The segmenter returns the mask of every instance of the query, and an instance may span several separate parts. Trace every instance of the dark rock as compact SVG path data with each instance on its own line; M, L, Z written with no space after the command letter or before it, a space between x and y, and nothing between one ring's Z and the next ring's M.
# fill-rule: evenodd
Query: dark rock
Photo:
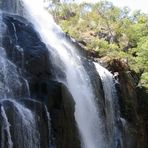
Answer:
M49 127L48 123L47 112L44 105L38 102L31 100L26 100L21 100L19 101L20 103L13 101L9 100L5 100L1 102L1 108L2 106L5 112L6 116L6 117L10 125L5 125L7 127L1 127L2 130L5 130L9 126L10 130L8 134L8 131L4 131L7 133L7 139L4 140L8 141L5 143L9 143L10 137L14 145L12 146L15 148L23 148L30 147L28 148L37 147L41 147L48 148L49 146ZM1 118L3 122L5 119L4 115L1 114L0 118ZM3 148L7 148L7 145L6 147ZM2 108L1 111L2 113Z
M105 112L104 111L105 107L104 102L105 104L104 100L105 101L103 88L102 84L101 79L97 71L96 70L95 66L92 61L93 60L89 60L86 58L82 58L83 64L88 74L91 81L92 87L94 92L92 93L95 95L96 101L98 104L100 113L102 116L103 117L105 116Z
M79 136L78 134L77 127L75 122L74 113L74 108L75 104L73 98L66 87L61 83L54 81L49 80L51 81L41 80L36 86L36 90L33 91L36 92L37 98L42 98L38 100L44 102L47 106L51 116L51 120L53 132L53 134L55 138L55 143L57 144L57 148L79 148L80 146Z
M57 148L80 148L79 133L78 135L77 127L75 122L74 113L74 108L75 104L73 98L66 87L62 84L53 80L54 78L54 73L50 59L50 55L48 50L44 43L41 41L40 37L33 27L28 21L21 17L14 15L7 14L3 14L3 20L6 26L6 30L3 39L3 45L6 50L7 55L10 60L17 65L19 73L21 73L28 81L31 95L30 97L36 100L45 104L46 105L51 116L51 133L52 131L51 143L56 145ZM40 117L41 115L42 120L37 121L38 125L38 129L42 134L45 132L46 136L49 133L46 132L47 124L46 115L44 115L45 111L43 105L36 103L34 104L32 100L27 101L25 100L20 102L23 103L25 107L30 109L31 111L36 113ZM41 143L42 147L46 148L44 145L42 138ZM64 76L58 69L59 75ZM43 126L45 127L45 129L39 128ZM43 134L43 138L46 137ZM10 106L12 106L10 102Z
M124 61L122 60L116 59L111 62L108 62L108 69L112 71L113 74L118 73L117 79L118 83L116 84L117 92L119 97L120 109L121 115L126 121L126 126L123 126L122 128L124 144L124 147L131 148L146 148L147 146L147 136L145 124L142 116L139 112L139 100L141 100L141 96L137 93L137 87L139 79L139 76L129 68L128 64Z
M0 9L7 12L12 13L23 14L23 8L21 4L21 1L19 0L1 0L0 3Z
M40 134L40 147L47 148L45 147L49 148L50 140L51 136L50 133L51 135L50 131L51 133L50 117L49 112L48 114L46 106L43 103L30 99L23 99L18 101L20 102L20 103L24 105L24 106L32 111L32 112L36 114L36 116L37 128Z
M10 98L21 99L19 98L29 97L28 90L28 88L27 88L25 79L20 75L19 74L17 70L17 67L12 63L4 57L1 54L0 56L0 66L1 64L0 73L0 99L4 99L5 97Z
M4 37L3 41L3 45L6 50L7 54L11 61L13 61L18 67L23 68L29 73L37 77L43 75L47 75L51 74L49 67L51 67L51 65L49 63L49 53L44 43L42 43L39 36L33 28L33 26L26 20L21 17L17 16L8 15L4 14L3 17L3 19L5 23L7 26L7 31Z

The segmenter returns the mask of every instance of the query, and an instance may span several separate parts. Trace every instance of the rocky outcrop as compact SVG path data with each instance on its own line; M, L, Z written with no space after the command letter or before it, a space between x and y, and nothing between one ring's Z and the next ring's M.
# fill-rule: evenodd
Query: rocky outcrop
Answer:
M35 93L36 91L36 96L42 99L38 99L39 101L44 102L47 106L51 116L52 131L55 138L57 148L78 148L80 147L78 131L77 130L74 115L74 110L75 102L74 102L72 97L67 88L61 83L51 80L41 80L36 86L34 92Z
M30 93L31 93L30 98L38 101L46 105L49 112L50 112L51 121L51 131L52 135L51 140L51 144L56 146L58 148L80 148L79 133L78 135L77 127L74 116L74 109L75 103L73 100L73 98L64 84L58 82L54 80L52 64L50 61L50 55L47 49L45 44L41 41L40 37L36 31L34 30L32 25L28 21L23 18L19 16L7 14L3 14L3 20L5 24L5 32L3 38L3 47L5 48L8 59L14 63L17 67L18 73L27 79L29 83ZM43 117L43 113L45 109L42 107L36 107L40 104L36 103L35 107L31 101L26 102L22 101L21 103L25 102L24 105L32 111L35 112ZM48 122L43 119L41 122L38 122L38 127L46 126L44 122ZM42 147L46 147L45 144L41 138ZM48 137L46 135L42 135L43 138L45 138L45 142ZM39 128L39 131L43 130L43 132L46 130Z
M147 142L147 135L146 128L143 116L142 115L140 112L141 105L139 102L142 98L141 94L140 96L140 90L138 93L139 88L137 87L138 85L139 80L138 76L135 72L130 70L129 66L127 65L126 61L119 59L115 59L110 62L110 60L107 60L106 64L104 59L103 61L102 61L107 68L113 73L115 78L118 82L116 85L118 92L120 107L121 115L123 119L122 118L123 123L122 121L123 128L122 126L123 133L124 147L131 148L144 148L148 147Z
M119 122L120 127L118 127L122 130L123 146L123 147L130 148L147 148L148 146L147 142L148 136L148 131L147 126L148 120L148 116L147 103L148 105L147 97L148 95L145 89L146 88L140 87L138 86L139 80L139 75L132 71L128 65L128 60L126 59L112 59L109 57L104 57L98 58L97 52L93 53L89 51L85 51L83 47L78 42L71 40L72 44L74 44L76 48L78 48L82 55L83 55L89 58L86 59L82 57L83 64L91 79L92 84L94 88L94 92L96 90L95 94L100 97L99 101L99 105L102 107L98 106L101 112L105 117L105 113L104 108L105 108L104 103L103 90L100 82L97 82L96 79L99 80L100 78L94 73L96 73L91 62L92 58L100 63L110 71L111 71L114 76L114 78L116 82L116 87L118 95L120 108L121 115L120 124ZM89 60L90 58L90 62L88 62Z
M25 99L27 100L19 100L19 102L17 102L13 100L5 100L0 103L1 109L0 120L1 118L2 124L0 127L1 129L1 136L2 142L1 140L1 145L3 148L12 147L9 145L13 145L14 148L24 148L29 147L27 148L37 147L41 147L48 148L49 146L49 130L50 128L48 122L48 117L47 112L45 106L41 103L37 102L33 100ZM8 145L3 145L5 143ZM12 141L12 144L9 142Z
M23 8L21 4L21 1L19 0L0 0L0 9L7 12L12 13L19 14L23 14Z
M52 67L49 65L49 54L47 49L44 43L42 43L39 36L35 31L33 28L32 24L31 24L26 20L21 17L12 15L4 14L3 15L3 20L7 27L7 30L3 38L3 45L7 53L8 58L13 62L19 67L23 70L27 71L30 75L41 77L43 74L47 76L50 74L50 69L48 68Z
M7 144L3 147L8 147L7 142L10 138L9 131L4 128L2 123L7 122L2 115L4 111L11 125L10 130L14 146L18 145L23 148L25 143L23 141L23 133L27 132L27 135L31 137L28 132L27 124L33 126L35 121L38 131L36 134L32 127L32 134L34 134L37 139L31 139L31 143L37 147L39 146L45 148L50 144L54 147L61 148L80 148L79 134L77 128L74 116L74 111L75 103L72 96L64 84L56 81L54 77L53 65L50 59L50 54L45 44L41 41L40 37L30 22L19 16L4 13L3 18L4 23L3 26L4 34L2 37L2 41L3 47L6 51L7 58L11 61L12 70L9 70L9 75L16 71L15 76L19 77L19 82L26 86L24 77L29 81L30 98L26 94L26 87L25 91L20 87L13 88L11 92L20 92L19 95L15 93L14 97L18 101L6 100L0 103L1 111L0 119L3 121L0 125L0 129L4 135L0 135L2 140L4 140L3 144ZM124 147L129 148L145 148L147 147L145 127L143 117L139 111L139 100L141 96L136 92L138 79L136 75L131 71L126 63L119 60L113 60L113 62L105 64L110 71L114 74L115 78L119 82L116 85L118 92L121 115L120 124L122 132ZM95 98L99 98L97 101L102 116L105 122L105 108L103 88L99 77L91 61L84 57L81 57L84 66L90 77L91 82L94 89ZM80 52L84 55L90 55L82 49L77 43L71 40L71 42L75 47L80 49ZM2 88L4 84L3 80L4 76L3 71L0 70L0 87ZM47 111L48 110L50 115L51 129L48 124L49 117ZM64 77L64 74L59 71L57 72ZM29 122L25 123L27 117ZM0 94L4 93L0 90ZM17 132L13 131L17 128ZM14 121L19 121L18 124ZM52 140L49 143L49 138ZM38 141L40 135L41 139ZM32 148L31 145L27 146ZM24 129L21 132L20 129ZM19 99L23 97L24 99Z

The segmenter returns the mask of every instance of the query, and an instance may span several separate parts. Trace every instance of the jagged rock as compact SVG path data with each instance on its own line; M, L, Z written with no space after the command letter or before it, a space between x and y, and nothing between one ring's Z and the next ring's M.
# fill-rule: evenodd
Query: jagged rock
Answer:
M43 102L47 107L51 117L51 125L52 129L51 130L52 134L51 143L55 144L57 148L80 148L80 143L77 128L75 121L74 114L74 108L75 104L73 98L66 87L61 83L54 81L53 82L54 76L51 74L53 70L50 60L50 55L45 45L41 40L37 32L33 28L32 24L23 18L18 16L7 14L3 14L3 19L6 26L6 30L3 39L3 45L6 50L7 55L10 60L17 65L18 69L23 76L28 80L30 89L31 97L40 102ZM30 109L34 112L40 113L45 111L39 108L39 112L37 110L37 104L35 108L31 102L25 102L25 106ZM41 125L39 126L44 126L44 120L43 120L37 124ZM64 75L59 72L61 71L57 71L62 75Z
M66 87L61 83L55 81L49 80L51 81L41 80L37 85L36 90L33 91L36 92L37 97L42 99L38 101L40 101L44 102L47 106L49 110L51 117L51 121L53 129L53 134L55 138L55 140L57 144L57 148L80 148L80 144L78 132L76 126L74 115L74 108L75 104L73 100L73 98Z
M98 76L98 72L97 72L95 67L92 61L93 60L88 60L87 58L83 58L83 60L82 58L83 64L85 68L88 73L89 77L90 78L94 93L93 91L93 93L95 96L97 104L99 108L100 113L102 116L103 119L105 115L105 110L104 112L105 108L104 99L105 99L104 97L104 93L102 84L99 74Z
M49 133L47 132L48 128L47 121L48 120L45 106L43 105L44 103L47 107L51 117L51 131L52 135L51 142L53 144L58 148L80 148L79 133L78 135L77 127L74 116L74 109L75 103L72 96L69 92L65 85L54 80L53 71L53 66L50 60L50 55L46 46L41 40L40 37L33 27L28 21L21 17L14 15L7 14L3 14L3 20L5 24L5 28L3 40L3 46L6 50L7 56L11 62L16 64L18 73L23 76L28 80L31 93L30 97L38 101L30 100L18 100L19 103L15 104L13 101L7 100L1 103L0 107L4 107L7 116L11 125L10 129L12 134L12 141L14 141L14 148L17 144L20 148L24 147L23 135L22 133L27 132L28 137L29 136L26 125L24 125L26 121L24 117L28 117L23 112L31 113L30 119L33 116L37 124L37 128L39 133L34 133L37 139L40 133L41 135L41 139L39 142L34 139L32 140L33 144L42 146L40 147L46 148L48 144ZM122 117L128 121L121 120L121 125L123 137L124 147L131 148L139 148L146 143L144 129L143 120L137 111L138 109L138 98L136 90L137 78L131 73L127 63L123 61L117 60L113 60L113 62L107 64L108 69L112 71L113 75L116 71L118 74L116 78L120 82L117 86ZM100 81L95 81L100 79L95 70L93 64L86 59L82 57L83 64L91 79L91 82L94 88L94 92L99 99L98 102L98 107L100 104L100 110L103 119L105 114L105 110L103 89ZM0 128L4 133L5 147L7 148L6 140L8 142L8 132L3 128L0 122ZM76 47L80 48L80 52L86 55L88 54L81 48L79 44L71 40L72 44ZM21 105L22 111L18 110L17 105ZM0 120L4 118L1 113ZM64 76L59 70L60 75ZM0 83L1 87L3 86L3 83ZM125 122L127 126L123 126ZM17 132L13 130L16 128ZM17 120L18 122L14 122ZM18 134L20 135L18 138ZM23 105L25 108L24 110Z
M7 12L12 13L19 14L23 14L23 10L22 12L23 8L21 4L21 1L19 0L1 0L0 3L0 9Z
M1 112L0 117L2 122L9 122L6 124L7 123L1 125L1 139L4 139L3 143L7 143L9 145L10 139L11 139L14 148L26 148L26 147L30 148L35 147L41 147L48 148L49 146L49 129L47 113L45 106L41 103L37 102L33 100L26 99L24 100L19 100L20 103L16 102L13 100L7 100L1 101ZM5 146L2 148L6 148L9 147L9 146Z
M51 66L49 63L49 54L47 49L44 43L42 42L41 41L39 36L33 28L32 24L31 24L26 20L21 17L17 16L10 15L6 14L3 14L3 20L7 27L7 31L4 36L3 41L3 45L6 50L7 54L11 61L12 61L19 67L23 69L24 68L28 73L37 77L44 75L48 76L51 73L49 68L51 68Z
M146 128L143 119L143 118L139 112L139 101L141 98L142 97L138 95L137 91L137 87L139 79L135 72L131 71L129 67L127 62L122 60L116 59L115 59L111 62L108 61L107 67L113 74L118 73L118 76L114 78L120 83L117 83L116 85L118 94L120 101L119 99L121 115L127 121L126 124L126 129L124 128L125 126L122 127L123 133L124 147L131 148L145 148L147 144L147 139L146 141L147 135L145 130Z
M20 75L19 74L17 70L17 67L11 62L1 55L0 56L0 67L1 65L0 72L0 99L3 99L7 97L7 98L11 98L15 99L14 98L18 99L26 97L28 97L28 91L26 86L26 82L24 78Z

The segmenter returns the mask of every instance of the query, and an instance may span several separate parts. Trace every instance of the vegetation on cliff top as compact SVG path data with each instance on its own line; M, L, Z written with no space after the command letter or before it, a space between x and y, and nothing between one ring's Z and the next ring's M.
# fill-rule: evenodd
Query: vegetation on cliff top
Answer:
M79 5L75 3L60 3L56 2L56 4L48 9L52 13L56 21L61 27L64 31L67 34L74 38L78 42L80 43L82 47L90 52L95 53L94 56L99 57L108 56L111 60L116 58L121 59L125 59L131 69L132 69L138 73L140 77L140 85L144 86L144 87L148 88L148 28L148 15L140 12L141 11L136 11L132 13L130 12L129 8L126 7L122 9L116 7L111 3L106 1L94 4L90 4L84 3Z

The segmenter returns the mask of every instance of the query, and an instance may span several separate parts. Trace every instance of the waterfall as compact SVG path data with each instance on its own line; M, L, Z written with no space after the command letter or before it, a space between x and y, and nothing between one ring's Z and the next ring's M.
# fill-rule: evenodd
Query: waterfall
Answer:
M105 107L107 128L108 132L109 142L108 142L111 148L121 148L122 146L122 141L121 132L118 126L118 125L120 121L120 112L116 89L115 86L115 82L113 78L113 75L106 69L99 64L98 63L94 63L97 71L101 78L102 84L103 84L103 88L105 96Z
M52 61L55 66L56 67L60 68L63 73L65 74L65 78L60 78L57 73L57 79L65 84L69 89L73 97L76 104L75 107L75 117L79 131L81 139L81 142L82 148L103 148L105 147L105 143L103 137L103 133L101 128L102 124L99 113L99 109L97 109L97 105L95 101L95 96L93 93L93 89L88 75L83 66L81 59L77 50L65 39L64 35L61 30L56 24L53 20L53 19L46 10L44 10L42 1L41 0L35 1L37 0L23 0L24 6L27 11L27 19L31 21L33 24L35 28L39 33L42 39L42 40L47 46L51 55Z
M22 89L26 89L24 92L28 93L24 96L29 96L28 86L28 82L23 78L20 78L16 65L14 65L11 61L7 59L5 49L3 48L2 41L2 37L5 29L3 28L5 27L3 21L2 23L2 19L0 19L0 29L1 35L0 40L1 38L0 47L0 94L1 114L2 123L1 138L2 136L1 147L3 148L7 147L9 148L13 148L13 143L14 137L11 137L11 130L10 132L11 125L9 122L8 118L13 118L9 116L6 116L9 114L5 111L11 106L5 108L6 102L13 104L13 108L11 109L15 109L18 110L17 115L14 120L13 122L16 122L15 131L16 136L17 134L18 140L17 138L18 144L18 148L20 148L23 146L20 144L23 141L26 145L26 147L31 148L35 146L37 148L38 142L37 143L36 141L37 145L34 144L35 139L32 139L37 135L34 130L35 126L35 119L33 113L28 109L24 107L15 101L18 97L22 99ZM17 123L20 119L22 123ZM8 138L8 144L5 144L7 140ZM23 140L21 138L23 135ZM0 16L2 16L2 12L1 14ZM21 129L22 127L23 125L23 129ZM7 137L4 136L7 135ZM7 99L9 98L10 100Z
M14 107L17 111L18 116L16 117L15 118L16 122L21 121L21 123L16 126L15 127L16 135L20 135L22 136L18 136L16 141L18 142L18 147L22 148L21 147L22 143L24 143L25 147L30 148L34 148L32 147L39 148L40 148L39 143L39 137L40 139L39 134L37 128L37 124L35 120L35 117L33 113L34 112L30 112L32 111L26 108L22 105L14 101L9 101L13 103ZM19 145L19 143L21 140L21 145Z
M44 137L43 138L44 133L42 133L42 129L45 133L46 129L48 134L49 134L50 126L50 119L48 111L45 106L42 105L42 103L30 99L30 93L29 86L28 82L23 75L24 61L24 53L23 49L18 46L16 48L20 51L21 55L21 66L19 67L8 58L8 54L7 51L3 45L3 41L7 27L2 18L3 12L0 11L0 121L1 119L0 126L0 147L3 148L11 148L15 147L20 148L41 148L42 146L45 148L49 147L49 137L47 137L48 141L42 142ZM15 38L16 42L18 38L17 36L16 29L14 24L12 24L13 28L12 28L15 34L14 38ZM44 121L45 119L47 123L43 123L45 127L39 127L42 125L42 121ZM44 112L44 116L42 115ZM11 57L14 58L16 57Z
M18 148L27 147L27 148L31 148L35 147L36 148L40 148L39 143L39 134L37 129L37 125L36 121L35 116L31 111L19 103L13 100L12 100L5 99L0 102L1 104L1 109L2 121L3 125L2 132L3 141L1 141L2 148L5 148L5 145L4 145L7 139L8 139L8 148L13 148L13 140L15 143L14 147L17 145ZM13 133L11 133L12 129L11 128L12 125L15 130L15 132ZM11 108L11 112L13 112L13 113L10 117L9 108ZM5 138L5 129L7 133L7 138ZM9 120L11 123L11 124L7 121ZM11 138L11 134L13 135ZM10 104L9 105L9 106L6 105Z
M4 34L6 30L6 26L3 21L2 18L2 12L0 12L0 99L15 98L21 98L23 93L24 93L24 95L28 97L29 95L28 87L28 83L24 78L19 75L16 65L9 60L8 60L6 52L2 44L2 42L3 34Z
M13 148L13 144L10 132L10 124L9 124L7 116L3 106L1 106L1 113L3 121L2 122L3 126L1 132L2 136L1 140L2 142L1 143L1 147L3 148L4 146L4 142L5 144L4 139L4 132L6 131L8 139L8 148Z
M42 73L42 69L37 73L33 74L26 67L31 63L31 67L38 60L39 52L38 53L39 44L43 44L43 48L48 47L47 54L49 50L49 59L52 63L53 68L52 70L56 83L64 85L67 87L75 102L75 114L74 112L75 119L79 133L79 138L81 142L81 148L123 148L122 135L120 128L122 125L124 120L120 117L120 111L117 94L115 86L115 82L111 73L97 63L90 63L94 72L98 71L98 76L95 72L94 76L96 75L95 79L98 83L95 84L91 74L85 66L84 60L79 52L62 31L59 26L55 23L52 17L44 8L43 0L16 0L14 4L11 0L3 1L6 10L12 3L13 7L9 12L22 16L31 22L33 24L29 24L25 19L17 23L17 18L18 16L10 14L9 18L7 15L3 23L2 14L4 12L0 12L0 118L2 121L0 124L0 140L1 138L0 144L2 148L12 148L17 146L19 148L42 148L55 147L54 138L50 134L52 130L50 128L50 116L48 111L54 109L50 106L55 105L53 99L51 104L48 104L46 98L48 99L48 87L46 84L42 87L38 81L47 81L51 79L46 70L46 72L48 79L44 79L46 76L41 77ZM7 49L3 45L3 34L10 31L13 44L14 45L11 51L12 57L8 57ZM39 92L40 95L39 102L29 98L35 97L38 90L38 86L33 87L34 94L31 94L29 86L38 84L41 89L45 89L43 94ZM28 43L29 41L25 40L25 35L29 33L28 39L34 39L31 46L23 46L22 42ZM100 90L97 85L100 85L102 89L100 82L102 82L103 90ZM31 79L29 84L25 77L27 75L28 80ZM98 93L100 93L102 98L97 97ZM19 52L19 58L14 62ZM51 119L56 118L53 113ZM36 40L31 36L37 36ZM37 60L34 59L34 53L37 58ZM20 38L22 34L24 35L24 38ZM61 107L61 103L56 109ZM22 33L22 27L25 34ZM29 61L33 60L33 64ZM105 100L103 98L103 91ZM16 8L18 10L12 10ZM8 30L7 27L11 27ZM65 113L68 110L64 110Z

